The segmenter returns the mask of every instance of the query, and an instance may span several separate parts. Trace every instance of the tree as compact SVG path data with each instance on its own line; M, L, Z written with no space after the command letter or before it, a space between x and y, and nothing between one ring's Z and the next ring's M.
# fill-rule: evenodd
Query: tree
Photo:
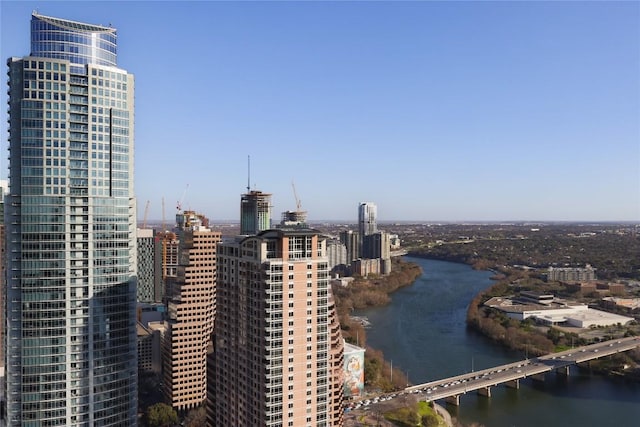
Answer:
M176 411L170 406L164 403L158 403L148 408L147 415L147 422L150 427L167 427L177 423L178 421L178 417Z
M421 419L422 425L424 427L436 427L440 425L440 420L438 416L432 413L427 413L429 414L424 414Z
M189 411L189 412L185 418L183 423L185 427L200 427L206 425L206 411L204 406L200 406Z

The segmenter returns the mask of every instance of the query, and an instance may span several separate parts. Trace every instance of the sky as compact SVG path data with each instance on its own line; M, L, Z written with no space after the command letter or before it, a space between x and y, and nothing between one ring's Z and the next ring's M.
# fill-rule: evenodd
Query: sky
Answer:
M357 205L364 200L377 203L379 221L640 221L640 2L606 2L478 1L466 2L266 1L260 2L172 1L38 2L1 0L0 5L0 43L2 59L29 55L30 12L95 24L111 25L118 30L118 66L135 75L135 189L140 219L149 203L148 220L160 220L173 218L178 202L215 220L239 220L240 196L248 187L273 194L273 220L278 220L282 211L296 209L295 193L311 221L334 220L357 222ZM0 147L7 154L6 112ZM7 157L0 158L0 176L7 178ZM6 105L6 90L2 90L2 105Z

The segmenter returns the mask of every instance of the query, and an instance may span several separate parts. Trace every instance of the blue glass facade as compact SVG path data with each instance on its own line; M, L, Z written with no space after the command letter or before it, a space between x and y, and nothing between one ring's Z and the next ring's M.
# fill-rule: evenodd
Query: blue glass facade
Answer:
M82 65L89 64L112 66L116 66L117 53L116 48L116 30L112 28L86 24L34 14L31 21L31 56L46 58L65 59L74 64Z
M137 421L137 341L135 323L136 275L135 203L133 181L133 76L115 66L115 30L33 14L32 22L32 55L9 59L9 110L10 190L5 211L7 227L7 286L6 389L8 426L135 426Z

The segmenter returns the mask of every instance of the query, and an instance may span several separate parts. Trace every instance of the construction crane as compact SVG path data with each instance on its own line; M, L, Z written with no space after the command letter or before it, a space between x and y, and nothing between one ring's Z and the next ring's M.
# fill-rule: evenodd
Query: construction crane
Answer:
M181 198L177 203L177 209L178 213L181 213L182 211L182 204L184 201L187 191L189 187L189 184L187 184L185 189Z
M166 231L165 224L165 201L163 196L162 201L162 223L161 228L162 232L164 232Z
M297 194L295 186L293 179L292 182L292 186L295 200L296 204L296 211L301 211L301 202L297 195Z
M149 199L146 203L144 213L143 220L143 224L142 228L146 230L147 222L148 215L150 203Z

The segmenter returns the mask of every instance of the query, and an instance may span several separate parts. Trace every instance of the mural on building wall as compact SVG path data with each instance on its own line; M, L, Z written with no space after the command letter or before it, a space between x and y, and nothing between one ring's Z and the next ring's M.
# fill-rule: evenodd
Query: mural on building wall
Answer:
M364 387L364 351L359 351L346 355L345 360L346 361L345 366L345 396L353 398L360 397L362 396Z

